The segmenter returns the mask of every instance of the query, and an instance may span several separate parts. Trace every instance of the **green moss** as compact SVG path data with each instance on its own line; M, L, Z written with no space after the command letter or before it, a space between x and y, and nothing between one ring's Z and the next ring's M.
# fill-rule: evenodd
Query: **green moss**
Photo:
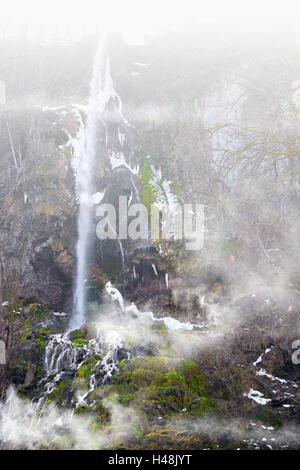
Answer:
M49 309L44 305L35 304L31 304L30 306L29 304L29 312L30 316L37 317L45 317L43 316L48 315L51 313Z
M151 204L153 204L155 200L155 196L151 182L152 176L151 168L149 163L147 159L146 158L141 169L142 191L142 202L146 207L148 211L148 214L150 214L151 206Z
M158 321L160 322L155 322L151 327L152 330L157 333L162 334L166 334L168 333L168 329L167 329L165 324L164 321Z
M96 369L98 363L101 358L98 354L89 358L85 361L85 364L81 366L78 370L77 375L78 378L83 378L87 379L92 375L93 375Z
M81 330L76 330L71 333L71 340L76 347L82 347L88 343L87 334L87 333Z
M164 428L158 427L153 427L151 431L145 434L143 443L143 447L149 449L175 449L179 450L186 449L196 449L209 448L210 444L206 442L205 446L202 438L193 431L185 430L181 430L175 429L171 427Z
M80 406L76 408L76 414L81 414L86 413L91 411L89 405L87 404L84 404L80 405Z
M41 347L42 348L46 348L47 346L47 341L41 340L43 339L38 339L37 341L37 345Z
M61 382L60 382L57 388L54 389L48 396L48 403L54 402L57 403L61 404L65 402L67 394L71 389L72 384L72 380L65 380Z
M73 341L74 345L79 348L82 347L88 343L88 340L86 339L77 339Z
M127 359L122 359L119 363L118 365L119 369L123 369L125 368L128 361Z
M135 357L127 361L123 360L119 366L120 371L120 375L115 377L111 386L106 389L106 392L110 397L116 394L120 402L126 405L130 403L143 411L149 416L154 416L169 415L184 409L194 414L209 414L216 408L216 400L209 398L207 386L208 381L207 374L194 362L181 359L176 360L166 357L146 356L144 357Z
M100 386L96 388L91 392L91 393L88 398L88 401L93 402L101 401L103 398L105 394L106 386Z
M36 338L36 342L37 346L42 348L46 348L48 342L48 338L52 332L52 330L45 328L41 328L38 333L38 334Z
M136 336L130 336L132 337L128 337L126 341L127 345L130 347L134 346L138 344L139 338Z
M42 335L47 335L51 334L52 331L49 329L45 328L41 328L40 330L39 328L39 334Z
M75 393L77 392L84 393L89 390L89 380L86 379L88 378L83 377L79 377L77 376L72 382L72 392Z
M30 340L31 336L31 335L26 336L28 335L24 336L23 335L20 339L20 341L25 341Z

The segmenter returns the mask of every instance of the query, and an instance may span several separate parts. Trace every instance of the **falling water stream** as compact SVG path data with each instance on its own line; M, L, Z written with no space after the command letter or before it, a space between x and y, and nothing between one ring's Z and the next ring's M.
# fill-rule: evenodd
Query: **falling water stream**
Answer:
M112 301L117 303L121 316L118 329L117 325L94 324L96 335L91 339L87 340L81 345L74 343L73 330L79 329L86 322L87 304L87 294L91 255L94 236L94 199L96 188L97 165L101 160L101 149L108 148L108 125L107 117L111 104L119 119L118 138L121 151L117 153L111 152L111 169L125 165L130 173L133 186L135 185L132 175L137 173L137 168L131 168L126 161L123 151L125 136L124 130L128 125L122 114L122 101L114 89L110 71L110 62L105 52L104 41L98 48L94 62L86 120L79 116L80 128L74 143L76 187L79 204L78 225L78 237L76 247L76 271L72 319L67 332L52 335L46 347L44 363L46 374L39 383L41 390L40 396L33 399L31 412L36 416L46 403L49 396L63 380L73 379L82 365L90 358L98 356L99 358L94 366L94 371L89 379L88 389L78 393L72 400L72 405L75 409L83 405L87 406L87 400L95 388L108 382L112 376L119 373L118 365L121 360L131 356L126 347L126 337L122 333L122 317L126 324L133 319L143 322L165 322L166 327L171 330L191 330L195 327L202 328L203 324L182 323L172 317L155 318L152 312L140 312L134 304L126 306L121 293L108 282L106 286L106 291ZM63 425L71 425L73 413L67 410L62 414ZM122 264L124 273L124 253L121 240L116 236L119 245ZM2 416L8 423L11 418L10 411L5 418L7 407L3 409ZM7 402L10 409L10 400L14 399L13 392L8 398ZM9 439L7 431L1 440ZM156 266L152 266L157 276ZM168 285L168 278L166 273L166 285Z
M79 198L78 237L76 248L76 256L77 260L73 315L71 323L72 328L79 327L84 321L85 316L86 294L86 285L88 274L88 268L89 250L91 241L92 217L92 210L91 201L94 183L93 179L96 156L97 118L101 110L100 106L101 102L100 99L102 88L102 78L103 48L101 44L97 52L94 65L91 84L87 118L85 132L81 135L84 140L83 145L80 146L81 152L79 156L77 182L78 186Z
M87 118L83 130L80 134L80 141L77 147L78 151L76 156L77 162L77 187L79 202L78 229L78 238L76 246L76 261L77 259L74 299L72 320L70 326L72 330L79 327L85 322L86 314L86 305L87 289L89 274L89 262L93 236L93 195L95 191L95 182L96 164L99 158L100 160L98 140L102 139L107 140L101 127L104 121L103 114L110 101L117 101L120 108L121 102L114 89L110 73L110 64L105 52L104 41L99 46L95 57L92 76L88 106Z

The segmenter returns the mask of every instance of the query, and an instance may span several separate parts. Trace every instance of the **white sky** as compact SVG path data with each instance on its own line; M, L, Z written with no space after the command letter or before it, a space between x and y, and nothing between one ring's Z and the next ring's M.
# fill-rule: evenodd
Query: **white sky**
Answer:
M277 21L284 28L300 28L300 0L133 0L60 0L0 0L0 32L8 34L25 29L32 34L41 34L46 37L55 35L63 37L74 36L86 32L101 32L117 31L123 34L129 42L141 42L144 34L203 27L205 23L227 25L232 22L237 26L242 22L272 23Z

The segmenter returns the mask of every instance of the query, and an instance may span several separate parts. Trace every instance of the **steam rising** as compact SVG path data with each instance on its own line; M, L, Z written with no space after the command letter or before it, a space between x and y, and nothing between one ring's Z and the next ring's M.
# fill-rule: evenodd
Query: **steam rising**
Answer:
M122 407L116 403L110 402L104 403L111 416L109 428L105 433L100 430L93 432L90 426L92 416L81 417L73 414L72 410L63 411L54 405L45 405L42 409L38 409L36 404L19 397L13 388L9 389L6 401L0 408L0 448L27 449L82 449L88 450L103 449L115 440L117 441L120 434L127 433L137 428L139 421L137 414L132 409Z
M204 448L209 439L216 447L222 442L253 449L299 447L299 430L291 423L278 428L245 417L228 419L241 402L258 409L280 406L283 411L295 412L298 393L290 346L299 333L300 290L299 285L300 175L299 159L300 73L299 30L290 1L282 9L278 2L250 2L244 12L239 2L166 1L159 5L146 1L86 2L78 8L71 2L43 2L32 1L23 3L26 11L20 42L29 38L27 57L31 54L31 41L35 42L43 58L38 65L25 66L19 85L16 71L4 67L10 94L8 112L2 129L8 129L3 154L9 166L1 168L10 214L14 211L13 192L27 184L21 199L25 208L44 202L51 213L48 196L34 172L37 162L47 171L51 156L42 161L42 152L56 142L59 127L63 135L61 144L55 150L55 162L62 161L62 181L67 180L68 164L66 154L71 147L75 152L73 163L79 208L74 314L70 326L86 335L82 344L71 339L72 331L52 335L45 349L45 376L38 385L40 395L32 401L20 397L13 387L9 388L5 401L0 403L0 449L102 449L141 443L146 447L149 435L158 433L165 447L172 446L181 433L195 436L196 446ZM134 247L127 252L119 239L123 280L132 273L136 304L126 299L111 280L101 292L102 304L90 302L87 309L87 290L92 284L90 273L94 225L93 203L109 197L106 189L96 187L96 179L125 167L144 185L139 170L144 161L149 161L150 185L156 199L162 198L155 186L169 195L168 205L180 202L205 205L205 239L203 249L190 253L157 247L155 263L147 251L145 260L158 289L153 291L136 272ZM101 421L89 400L96 388L109 387L120 370L120 360L144 357L170 358L170 369L184 360L196 361L218 390L231 398L217 397L224 409L208 418L179 409L171 416L149 416L133 402L128 407L120 403L117 394L100 399L106 421ZM97 356L94 370L83 386L79 385L68 406L62 408L47 400L65 376L74 378L85 360ZM93 50L91 37L116 30L126 41L113 34L105 52L100 46L94 63L88 106L72 102L88 89L90 63L86 51ZM19 26L10 21L16 5L12 0L4 9L2 34L8 63L22 64L22 54L6 47L6 39L18 37ZM84 37L83 46L57 78L56 68ZM132 168L119 150L127 147L133 138L130 156L137 160ZM64 74L68 75L65 86L70 96L66 97L54 87ZM52 56L56 43L58 61L43 66L45 50ZM272 362L273 371L268 369L268 359L278 347L280 363ZM114 89L112 78L117 69L116 81L124 104ZM115 141L109 139L109 128L114 125L117 129ZM33 81L38 69L46 84ZM56 188L56 174L49 171L50 183ZM74 77L74 87L68 83L71 64ZM24 257L33 272L31 264L26 245ZM127 126L117 126L125 113ZM247 379L235 380L242 369ZM49 101L67 99L55 107ZM46 241L40 244L51 251L52 245ZM22 126L9 115L19 115ZM34 118L27 119L34 108ZM130 139L125 135L130 126ZM102 276L105 267L99 264Z

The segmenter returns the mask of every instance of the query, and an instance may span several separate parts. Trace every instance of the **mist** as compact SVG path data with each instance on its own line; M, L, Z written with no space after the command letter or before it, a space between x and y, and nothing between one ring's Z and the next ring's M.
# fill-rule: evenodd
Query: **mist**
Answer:
M0 448L14 450L78 449L143 450L279 450L299 448L299 395L300 279L299 210L300 42L296 2L172 1L156 3L145 1L86 1L83 6L70 1L39 2L33 0L3 4L0 24L0 346L4 353L0 367Z

